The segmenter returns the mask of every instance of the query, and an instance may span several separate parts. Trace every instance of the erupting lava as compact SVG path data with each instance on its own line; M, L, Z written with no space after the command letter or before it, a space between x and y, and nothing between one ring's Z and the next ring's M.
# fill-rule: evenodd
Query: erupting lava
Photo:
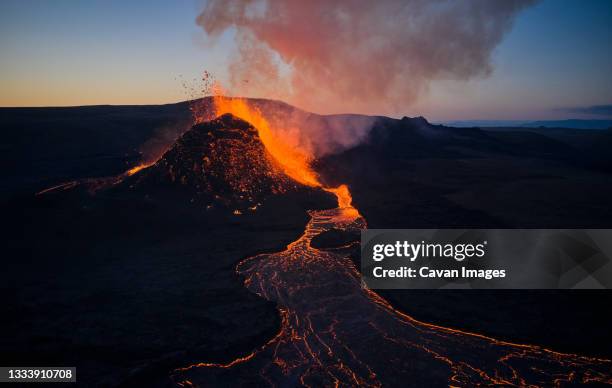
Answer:
M244 99L219 96L214 96L214 103L215 116L220 116L224 114L229 113L248 122L256 128L260 138L265 147L270 154L281 166L286 175L303 184L313 187L321 186L316 174L310 168L311 157L300 149L291 146L283 139L274 134L269 123L258 109L250 106Z
M152 165L154 163L142 163L132 168L131 168L124 173L128 176L131 176L148 167Z
M358 215L356 209L351 206L352 198L348 188L345 184L335 188L325 187L320 181L317 175L311 168L312 156L305 150L293 145L287 140L278 135L281 131L276 131L260 110L252 106L244 99L214 95L213 100L214 115L219 116L229 113L250 123L257 129L259 136L267 151L287 176L302 184L312 187L319 187L337 196L339 207L352 215Z

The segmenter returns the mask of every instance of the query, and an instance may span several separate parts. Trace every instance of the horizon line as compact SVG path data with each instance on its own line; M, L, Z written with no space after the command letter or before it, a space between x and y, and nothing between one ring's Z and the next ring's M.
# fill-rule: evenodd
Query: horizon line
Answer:
M432 124L466 124L473 123L482 125L488 123L490 127L498 126L494 123L505 123L524 124L534 122L553 122L574 121L605 122L612 121L612 116L600 118L569 118L551 119L547 118L529 119L481 119L477 118L471 119L456 119L430 120L422 115L409 116L405 115L395 117L390 115L380 114L348 113L342 113L322 114L305 110L281 100L261 97L250 97L224 96L222 97L247 99L252 100L264 100L282 103L305 112L322 116L348 115L352 115L376 117L384 117L398 119L405 117L411 118L422 117ZM171 102L134 104L119 104L107 103L95 104L73 105L42 105L20 106L12 105L4 106L0 106L0 109L66 109L85 108L108 107L139 107L176 105L188 103L198 100L215 97L211 95L201 97Z

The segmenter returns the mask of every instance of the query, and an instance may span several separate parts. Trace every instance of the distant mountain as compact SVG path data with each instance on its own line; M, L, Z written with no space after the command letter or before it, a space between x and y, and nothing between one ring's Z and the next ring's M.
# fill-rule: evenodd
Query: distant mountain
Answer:
M609 151L612 146L612 130L591 131L572 129L509 128L505 129L472 127L460 128L430 124L423 118L406 118L400 119L378 118L365 140L353 148L323 157L315 165L329 185L345 183L350 187L355 205L368 221L368 225L375 228L462 227L608 227L612 214L610 210L612 159Z
M509 120L467 120L439 122L442 124L455 127L511 127L515 128L519 127L528 128L535 128L539 127L552 128L585 129L596 129L596 130L612 128L612 120L594 120L572 119L565 120L547 120L531 121Z

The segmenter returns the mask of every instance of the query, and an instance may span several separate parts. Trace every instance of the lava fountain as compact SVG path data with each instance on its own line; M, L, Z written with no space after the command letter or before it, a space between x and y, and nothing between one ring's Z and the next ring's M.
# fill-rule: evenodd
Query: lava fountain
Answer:
M339 207L347 217L355 217L359 215L356 209L352 207L352 198L349 189L345 184L337 187L328 187L322 184L317 174L313 171L311 164L314 159L313 155L304 148L297 145L289 139L278 135L283 132L272 126L270 122L258 108L251 105L246 99L240 98L227 97L216 94L213 98L213 110L216 117L229 113L252 124L257 130L261 140L273 161L277 163L285 174L299 183L312 187L317 187L334 194L337 198Z

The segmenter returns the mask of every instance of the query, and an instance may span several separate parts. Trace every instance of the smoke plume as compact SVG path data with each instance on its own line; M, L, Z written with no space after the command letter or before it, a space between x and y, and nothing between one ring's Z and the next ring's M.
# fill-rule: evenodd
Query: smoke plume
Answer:
M227 30L234 32L237 49L229 66L231 92L237 94L282 99L301 108L320 113L334 113L347 112L400 114L426 90L430 81L441 79L463 80L488 75L491 71L491 53L511 27L516 14L534 0L385 0L381 1L363 0L209 0L196 21L213 41Z

